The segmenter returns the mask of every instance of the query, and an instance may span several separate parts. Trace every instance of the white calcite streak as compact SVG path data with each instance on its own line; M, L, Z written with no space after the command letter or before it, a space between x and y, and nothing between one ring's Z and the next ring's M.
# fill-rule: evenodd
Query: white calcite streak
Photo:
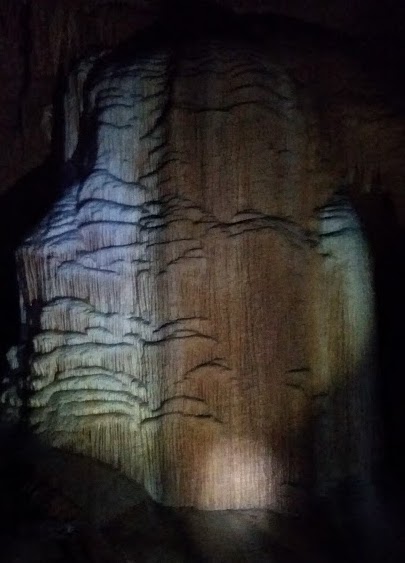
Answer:
M318 248L322 257L317 274L316 318L314 324L316 353L318 417L317 435L315 441L317 452L318 487L323 494L347 479L356 479L371 484L377 427L375 405L375 375L376 353L374 307L374 297L372 283L372 264L367 245L358 217L346 197L336 196L318 211L320 244Z

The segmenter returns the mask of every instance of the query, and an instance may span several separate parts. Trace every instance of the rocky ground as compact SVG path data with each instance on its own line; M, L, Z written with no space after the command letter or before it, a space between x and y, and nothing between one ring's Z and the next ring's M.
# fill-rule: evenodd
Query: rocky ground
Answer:
M388 492L380 502L368 500L360 494L355 502L346 495L343 500L318 507L304 517L279 515L263 510L227 511L199 511L191 509L172 509L159 506L151 500L143 489L107 466L80 456L45 450L29 441L23 446L20 437L13 434L4 438L0 462L1 526L1 562L6 563L103 563L224 562L320 563L383 562L404 561L401 519L401 504L396 490L390 502Z

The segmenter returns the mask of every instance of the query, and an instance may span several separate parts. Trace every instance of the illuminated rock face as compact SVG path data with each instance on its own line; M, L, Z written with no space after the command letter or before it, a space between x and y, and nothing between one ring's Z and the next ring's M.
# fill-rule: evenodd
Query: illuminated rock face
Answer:
M283 67L262 51L224 41L199 41L183 46L180 53L168 48L144 50L125 64L110 54L96 62L81 93L73 77L66 105L66 153L70 156L77 138L75 123L81 106L83 129L80 134L82 177L72 184L18 254L23 305L33 350L30 364L32 423L46 442L90 455L113 465L145 485L154 498L169 505L190 505L212 509L259 507L287 509L298 504L316 481L320 489L353 474L367 480L369 470L372 373L368 371L373 327L371 289L367 249L353 211L343 198L325 203L336 187L336 178L329 178L322 189L317 170L324 171L307 136L308 121L293 83Z

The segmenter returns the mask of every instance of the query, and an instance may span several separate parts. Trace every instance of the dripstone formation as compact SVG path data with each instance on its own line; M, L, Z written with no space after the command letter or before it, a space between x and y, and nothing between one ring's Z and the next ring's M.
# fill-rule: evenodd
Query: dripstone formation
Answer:
M359 221L347 196L338 191L342 178L328 161L310 95L294 78L283 50L221 37L197 38L192 41L133 44L128 51L106 53L81 64L70 78L65 100L66 158L76 162L80 171L36 230L21 247L17 255L24 321L29 345L30 418L34 430L46 443L101 459L144 485L154 499L171 506L190 505L207 509L266 507L284 510L300 506L312 489L326 490L350 476L368 482L373 455L373 303L370 259Z

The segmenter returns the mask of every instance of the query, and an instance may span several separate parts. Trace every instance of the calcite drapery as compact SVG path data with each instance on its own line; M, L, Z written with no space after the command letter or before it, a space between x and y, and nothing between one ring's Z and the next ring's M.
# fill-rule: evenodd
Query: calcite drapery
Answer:
M372 299L367 251L355 214L342 197L322 207L336 187L336 177L320 183L325 174L314 141L308 139L309 118L303 108L296 86L283 65L263 49L229 40L206 39L180 45L142 48L130 57L103 55L88 72L81 97L72 78L66 105L67 155L71 156L78 137L82 172L18 253L23 302L34 350L30 362L32 422L47 442L89 454L116 466L143 483L155 499L170 505L192 505L203 508L270 507L280 509L296 504L313 483L317 452L329 452L319 456L319 487L333 484L351 474L367 479L370 465L372 376L368 371L372 333ZM75 129L77 105L82 108L80 136ZM336 435L340 443L337 449L330 443Z

